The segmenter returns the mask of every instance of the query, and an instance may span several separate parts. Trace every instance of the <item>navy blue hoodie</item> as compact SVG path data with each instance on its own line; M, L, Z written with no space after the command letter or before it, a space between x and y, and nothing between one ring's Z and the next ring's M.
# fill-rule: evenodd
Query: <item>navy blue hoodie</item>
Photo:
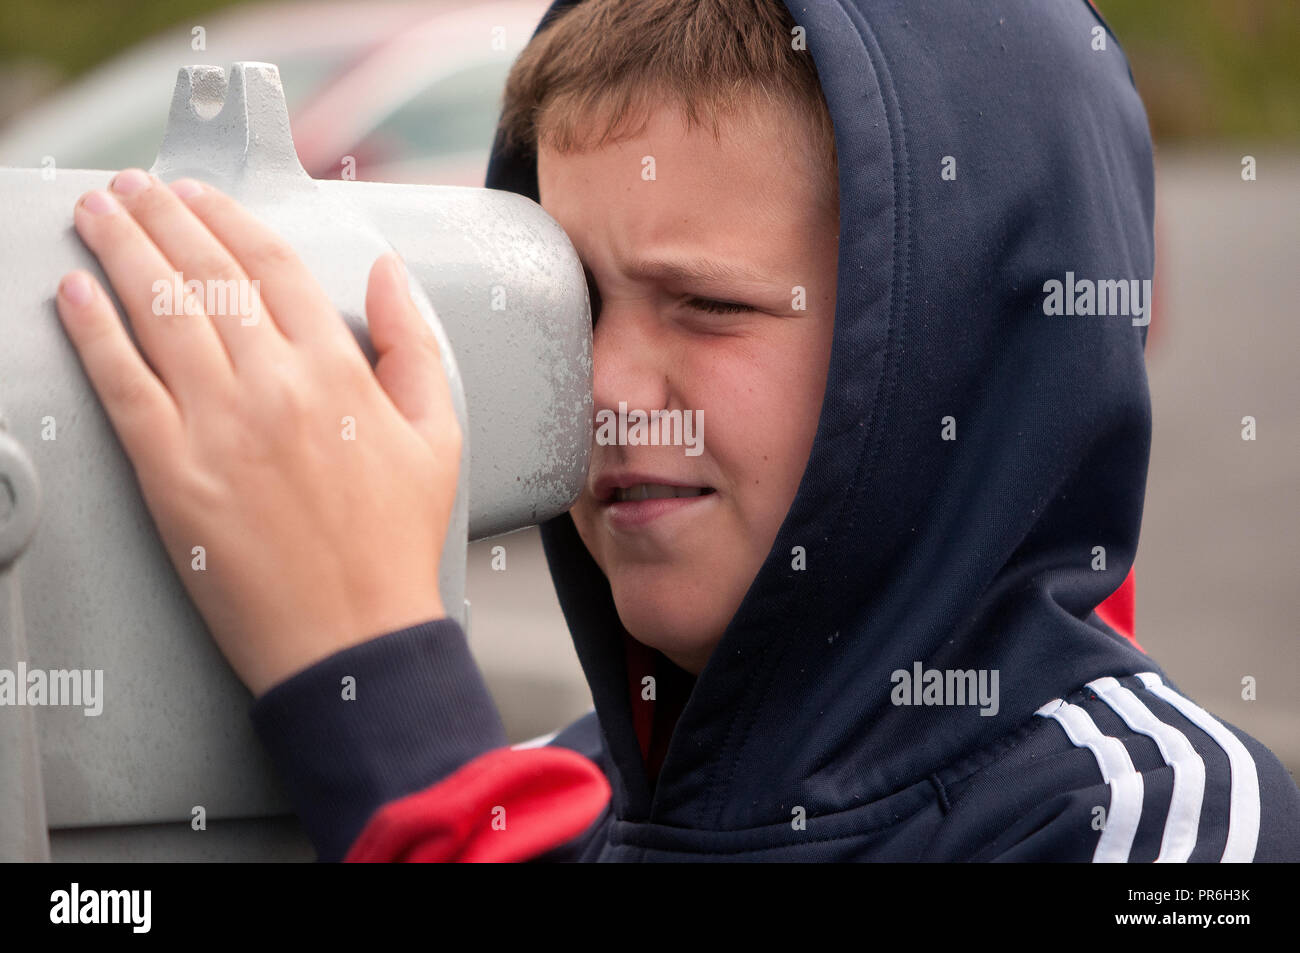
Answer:
M803 481L767 558L699 679L680 678L675 722L657 717L659 755L648 758L642 702L609 587L566 514L541 527L550 569L596 708L549 744L581 753L609 782L593 819L551 843L538 839L529 856L587 860L1300 860L1300 791L1267 748L1188 701L1159 666L1095 612L1129 574L1138 542L1152 421L1142 352L1147 331L1134 299L1123 312L1114 281L1140 292L1153 272L1153 164L1146 117L1120 47L1084 0L918 3L901 0L787 2L814 56L835 128L842 202L836 327L823 410ZM488 836L482 822L447 816L494 802L492 777L509 775L499 720L456 625L442 619L351 648L286 681L258 701L252 714L324 859L342 858L359 839L390 845L366 857L418 856L417 841ZM487 184L537 198L535 161L497 146ZM347 706L336 702L342 672L369 688ZM795 546L806 550L806 568L793 568Z

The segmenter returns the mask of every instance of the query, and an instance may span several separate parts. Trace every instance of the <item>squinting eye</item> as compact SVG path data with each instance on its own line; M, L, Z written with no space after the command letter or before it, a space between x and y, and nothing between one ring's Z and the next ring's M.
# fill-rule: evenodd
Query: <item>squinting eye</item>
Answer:
M691 297L685 302L687 306L693 309L715 314L727 314L753 311L752 307L742 304L695 297Z

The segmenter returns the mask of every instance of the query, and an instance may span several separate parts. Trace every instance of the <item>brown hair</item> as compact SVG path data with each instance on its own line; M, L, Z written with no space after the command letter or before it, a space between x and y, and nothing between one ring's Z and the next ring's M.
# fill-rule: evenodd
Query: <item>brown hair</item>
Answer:
M504 95L501 131L507 146L534 154L540 142L564 152L639 132L657 105L679 106L688 125L708 124L717 135L719 118L741 114L745 106L764 101L783 105L806 122L808 154L827 172L830 190L838 185L833 126L810 52L795 48L795 23L781 0L586 0L555 15L521 53L510 71Z

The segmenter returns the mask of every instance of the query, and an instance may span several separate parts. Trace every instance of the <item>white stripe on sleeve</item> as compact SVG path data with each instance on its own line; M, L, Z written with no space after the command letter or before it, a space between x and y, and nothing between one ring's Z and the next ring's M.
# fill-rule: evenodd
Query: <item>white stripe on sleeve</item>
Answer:
M1176 709L1215 741L1227 755L1231 772L1228 834L1221 862L1252 862L1257 844L1260 821L1260 801L1257 770L1251 755L1237 737L1215 718L1193 702L1164 685L1158 675L1148 672L1137 676L1149 690Z
M1173 770L1173 787L1157 862L1187 862L1196 845L1205 784L1205 764L1185 735L1179 730L1156 717L1133 692L1124 687L1113 677L1104 677L1088 683L1089 687L1135 731L1153 739L1165 761Z
M1085 710L1056 698L1038 710L1036 715L1057 720L1075 747L1086 747L1094 754L1104 782L1111 788L1110 808L1093 855L1093 863L1126 863L1137 831L1143 804L1144 790L1142 777L1135 769L1124 745L1116 738L1103 735Z

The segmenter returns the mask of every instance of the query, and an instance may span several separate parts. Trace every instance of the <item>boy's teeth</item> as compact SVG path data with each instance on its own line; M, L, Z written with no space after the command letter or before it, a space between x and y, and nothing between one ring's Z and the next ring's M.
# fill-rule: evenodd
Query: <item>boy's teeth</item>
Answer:
M703 488L697 487L684 487L650 484L639 484L628 488L616 488L614 492L614 500L618 502L665 498L686 497L695 497L703 494Z

